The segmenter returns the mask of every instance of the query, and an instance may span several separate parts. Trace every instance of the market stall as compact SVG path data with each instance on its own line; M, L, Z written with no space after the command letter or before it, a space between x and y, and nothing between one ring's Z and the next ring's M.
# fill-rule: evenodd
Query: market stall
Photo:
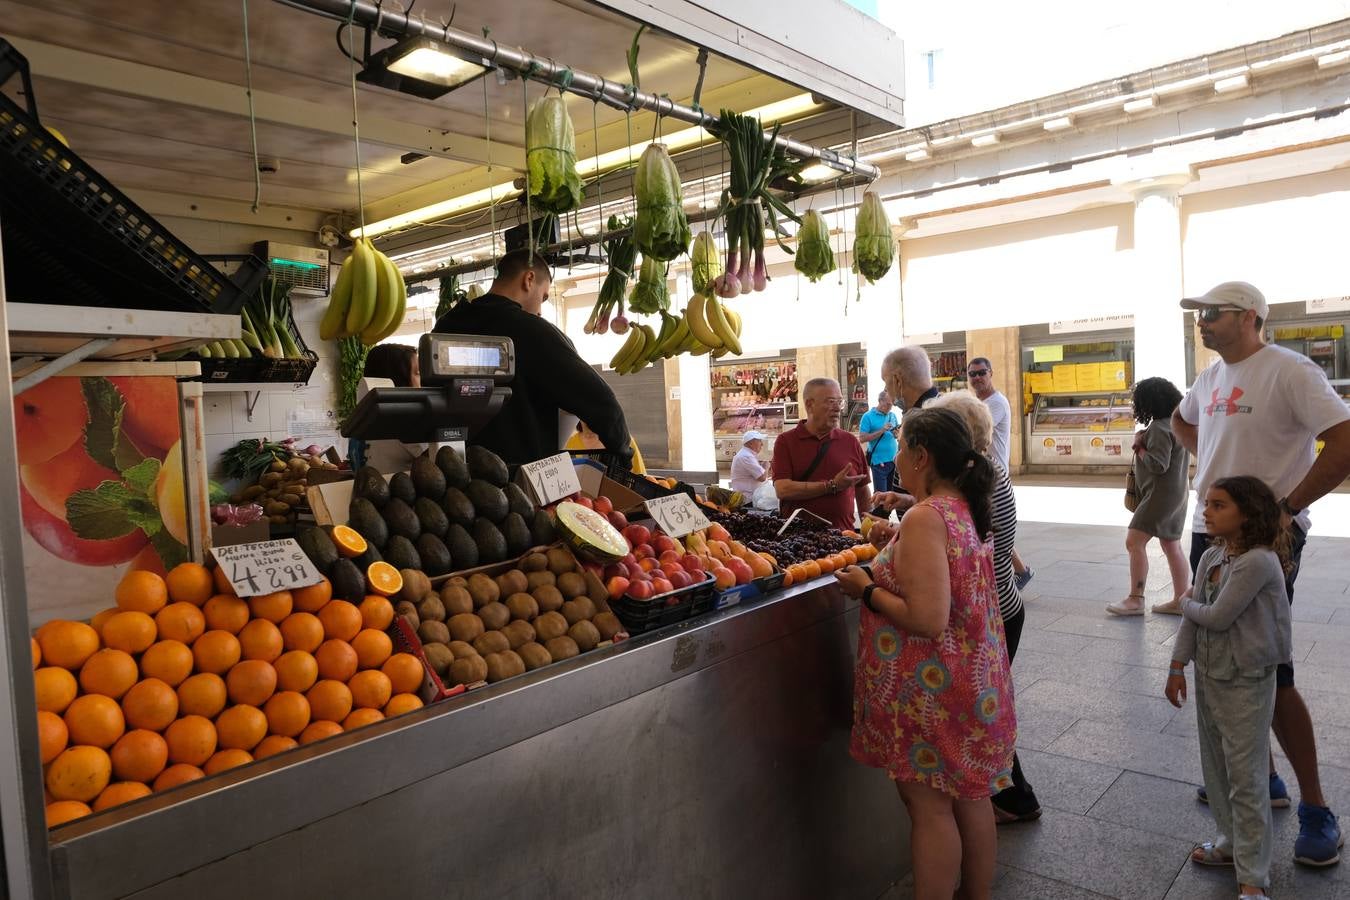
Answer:
M742 448L744 432L754 430L766 434L766 444L770 449L778 435L795 426L800 416L796 353L767 358L759 358L732 365L716 365L711 368L711 385L713 405L713 432L719 473L726 478L733 457Z

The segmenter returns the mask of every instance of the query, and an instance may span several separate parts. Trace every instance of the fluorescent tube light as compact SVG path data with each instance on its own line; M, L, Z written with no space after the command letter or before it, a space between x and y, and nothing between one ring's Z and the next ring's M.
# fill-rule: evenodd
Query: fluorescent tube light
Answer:
M981 148L991 146L999 143L1000 139L998 133L991 133L977 136L969 141L973 147Z
M1043 124L1044 131L1052 132L1066 130L1073 126L1073 117L1067 115L1046 120Z
M921 147L905 153L905 160L909 162L920 162L926 160L931 156L927 149Z
M1123 105L1123 111L1128 114L1145 111L1152 109L1156 106L1156 98L1152 96L1126 101Z
M1218 93L1227 93L1244 89L1248 86L1248 79L1246 74L1236 75L1219 79L1214 82L1214 90Z
M1350 50L1342 50L1317 57L1317 64L1319 68L1327 68L1343 64L1350 60Z

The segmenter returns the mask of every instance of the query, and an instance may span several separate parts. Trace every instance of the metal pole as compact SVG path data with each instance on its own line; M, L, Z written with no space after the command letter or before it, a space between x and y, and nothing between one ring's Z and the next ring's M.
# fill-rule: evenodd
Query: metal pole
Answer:
M276 0L285 5L341 21L351 20L358 26L377 28L382 34L406 37L422 36L444 43L513 71L524 77L624 109L642 109L692 124L707 127L718 121L716 117L666 98L641 91L626 84L574 69L543 57L450 27L441 27L390 9L382 9L368 0ZM780 136L774 142L790 154L805 159L819 160L841 171L874 180L881 172L876 166L847 157L827 148L818 148Z

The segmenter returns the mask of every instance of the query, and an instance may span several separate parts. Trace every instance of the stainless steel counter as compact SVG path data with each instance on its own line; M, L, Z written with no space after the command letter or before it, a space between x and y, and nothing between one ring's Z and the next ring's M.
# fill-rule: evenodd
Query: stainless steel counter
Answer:
M347 745L331 753L301 747L298 761L264 760L243 772L193 784L56 832L52 856L59 897L193 900L334 897L480 898L495 897L750 897L875 898L905 873L909 825L887 775L855 764L847 755L857 608L826 578L760 601L540 670L331 741Z

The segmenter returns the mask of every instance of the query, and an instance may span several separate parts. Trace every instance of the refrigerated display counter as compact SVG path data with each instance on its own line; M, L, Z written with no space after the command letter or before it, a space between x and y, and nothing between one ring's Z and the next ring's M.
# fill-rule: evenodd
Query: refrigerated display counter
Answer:
M1127 390L1045 393L1035 395L1032 412L1028 415L1026 457L1027 465L1126 466L1132 463L1130 448L1135 428L1131 392Z

